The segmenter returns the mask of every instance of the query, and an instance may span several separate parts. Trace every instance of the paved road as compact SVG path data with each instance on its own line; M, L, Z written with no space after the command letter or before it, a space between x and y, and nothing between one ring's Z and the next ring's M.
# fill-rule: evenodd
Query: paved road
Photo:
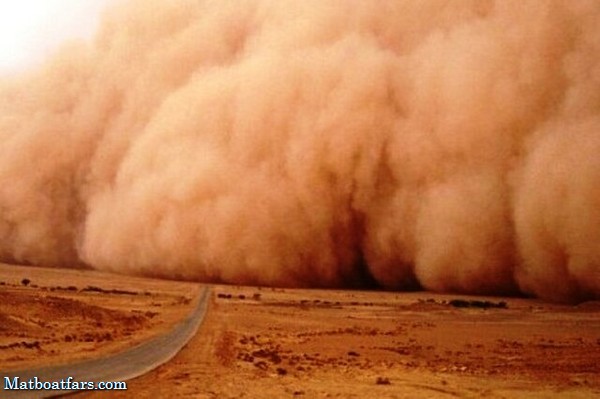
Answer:
M14 377L19 377L21 381L28 381L36 377L41 381L60 381L69 377L73 377L72 381L125 381L142 375L172 359L188 342L196 333L203 319L207 308L211 290L205 286L201 291L197 306L187 318L175 325L173 329L148 341L126 350L106 357L61 365L15 371L0 374L3 379L0 383L1 387L0 396L7 399L45 398L67 393L71 393L75 391L53 391L5 390L5 376L12 381Z

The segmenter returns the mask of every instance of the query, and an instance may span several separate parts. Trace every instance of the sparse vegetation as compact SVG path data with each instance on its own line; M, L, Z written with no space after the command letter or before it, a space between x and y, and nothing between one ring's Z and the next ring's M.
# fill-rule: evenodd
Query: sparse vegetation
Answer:
M390 385L391 383L389 379L385 377L377 377L376 382L377 385Z
M507 303L503 301L497 302L493 302L485 300L473 300L453 299L448 302L448 304L454 307L461 308L476 308L487 309L492 308L507 309Z

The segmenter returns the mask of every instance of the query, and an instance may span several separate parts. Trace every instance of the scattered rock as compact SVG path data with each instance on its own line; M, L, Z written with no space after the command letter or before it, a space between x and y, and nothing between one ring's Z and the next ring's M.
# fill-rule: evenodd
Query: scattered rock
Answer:
M389 378L383 377L377 377L376 381L376 385L391 385Z
M448 304L454 307L461 308L469 308L471 307L485 309L492 308L496 308L505 309L508 307L506 302L502 301L498 302L493 302L485 300L471 300L457 299L453 299L448 302Z
M265 361L260 361L255 363L254 362L255 367L256 367L262 370L267 370L269 366L268 365Z
M94 286L87 286L80 291L85 292L93 292L106 294L123 295L131 295L133 296L138 295L138 292L116 289L109 289L111 290L104 289ZM76 289L78 288L70 286L72 287L67 287L67 290L78 290Z

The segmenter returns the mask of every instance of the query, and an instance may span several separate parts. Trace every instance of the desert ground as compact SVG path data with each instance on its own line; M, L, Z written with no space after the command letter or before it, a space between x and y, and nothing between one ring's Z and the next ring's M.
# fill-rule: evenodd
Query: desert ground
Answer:
M527 398L552 397L589 398L600 394L600 302L587 302L575 306L552 304L533 299L446 295L423 292L406 293L371 291L310 290L228 286L211 286L208 308L198 332L174 358L140 377L129 380L127 392L84 392L67 395L74 398L117 397L121 398L180 397L213 398L444 398ZM122 276L96 272L4 266L0 270L0 368L1 372L76 362L117 353L165 333L190 313L203 286L198 284Z

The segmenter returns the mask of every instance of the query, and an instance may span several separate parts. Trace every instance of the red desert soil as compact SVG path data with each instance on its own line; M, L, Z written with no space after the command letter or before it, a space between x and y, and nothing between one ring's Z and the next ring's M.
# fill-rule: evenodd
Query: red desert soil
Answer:
M0 369L5 371L63 363L111 354L144 341L168 329L188 314L192 306L192 300L197 294L199 285L126 277L88 271L62 270L0 265Z
M165 398L176 397L216 398L434 398L457 397L527 398L552 397L589 398L600 394L600 303L590 302L575 306L556 305L528 299L479 297L437 294L275 289L244 287L216 286L203 324L198 333L174 359L142 377L129 381L129 391L110 394L106 392L80 393L73 397ZM79 285L64 277L62 284L54 281L53 286L75 285L79 291L50 291L32 287L33 281L44 281L40 274L51 272L38 269L19 269L9 278L7 268L0 268L0 280L7 284L1 288L1 325L12 331L23 331L17 339L0 330L0 342L40 342L40 347L0 349L0 362L29 353L36 354L37 362L50 361L51 355L46 348L51 342L57 352L86 357L103 348L106 342L95 342L96 348L80 343L84 353L72 354L72 342L54 338L72 334L58 329L80 320L80 331L112 332L112 345L131 345L133 335L142 339L177 319L167 317L168 309L180 307L179 318L189 310L184 299L192 296L195 285L106 275L93 284L103 290L136 291L137 295L81 291L88 283L85 276L98 274L81 271ZM72 302L59 302L69 310L56 311L58 315L72 314L71 321L59 326L39 312L39 301L47 302L44 309L60 308L47 298L54 296L91 305L105 328L98 328L84 317ZM6 310L6 303L20 303L29 300L31 309L17 318ZM26 287L22 287L21 280L26 274L32 282ZM142 305L146 290L153 299ZM146 317L149 308L161 315ZM152 309L151 303L163 304Z

